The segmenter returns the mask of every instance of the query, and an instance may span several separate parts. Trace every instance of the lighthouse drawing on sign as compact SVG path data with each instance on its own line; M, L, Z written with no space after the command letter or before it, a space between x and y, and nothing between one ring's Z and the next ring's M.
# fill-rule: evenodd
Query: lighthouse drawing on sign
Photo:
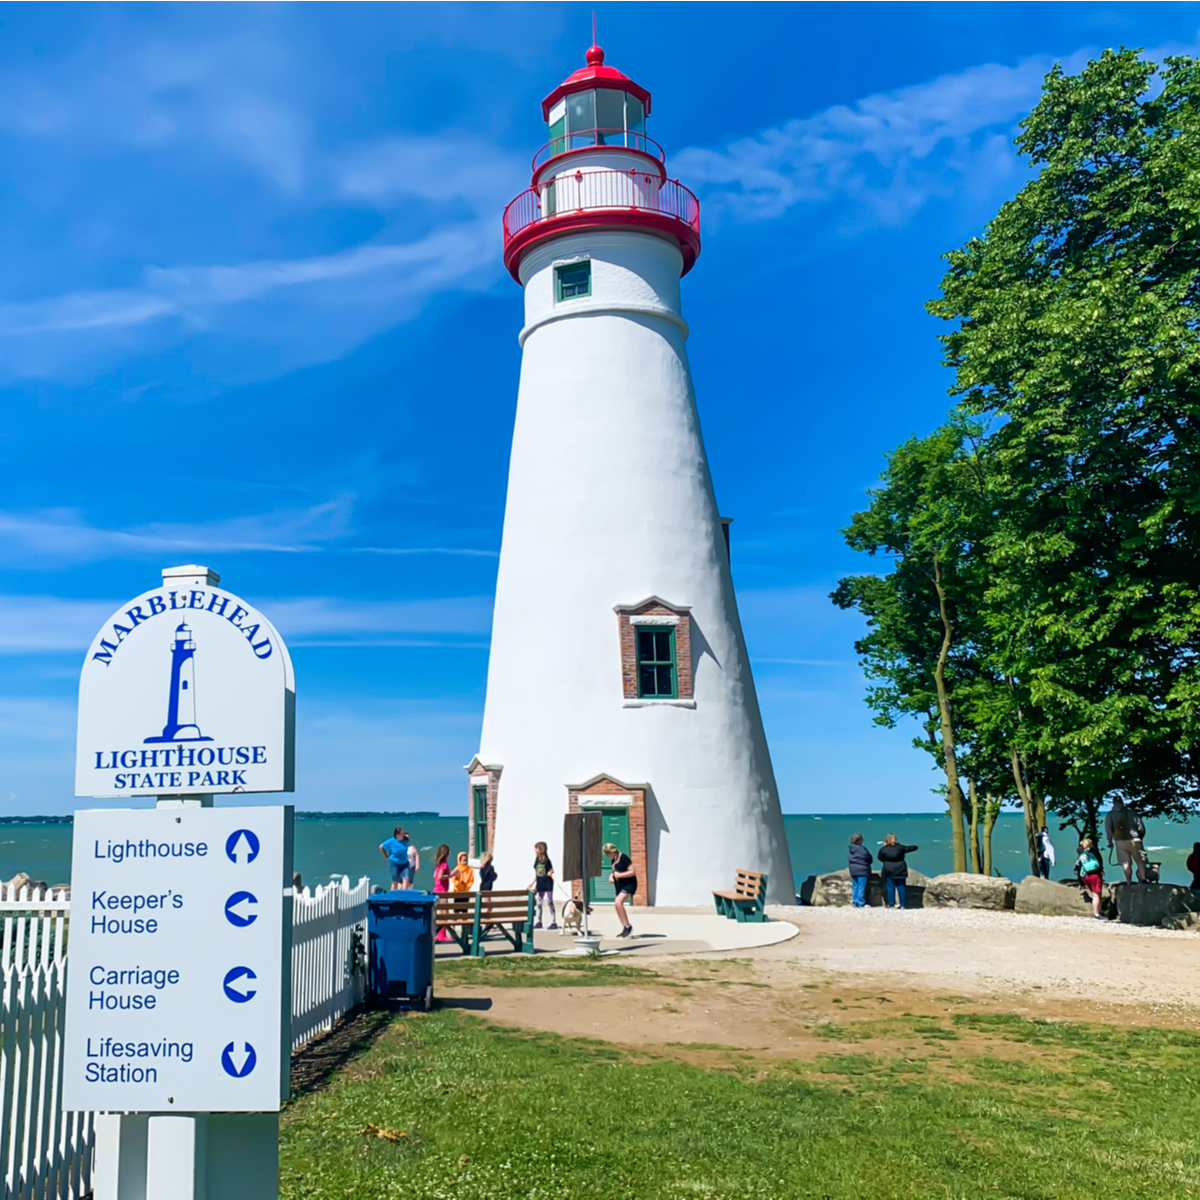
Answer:
M679 280L695 266L701 247L698 200L666 171L664 152L646 132L651 93L604 62L604 51L593 44L585 63L542 102L549 140L534 157L532 183L504 213L504 264L524 289L523 353L495 605L480 751L469 765L471 853L492 849L500 875L513 887L529 876L533 842L545 840L559 862L564 813L600 811L605 838L630 854L639 877L638 904L710 904L712 891L732 888L738 868L766 873L770 900L794 903L795 891L777 790L731 578L728 526L715 501L688 360ZM604 877L591 885L594 900L613 896Z
M214 739L202 735L196 721L194 660L196 648L191 629L185 622L176 628L171 648L172 662L167 717L161 736L144 738L144 744L171 742L208 742Z

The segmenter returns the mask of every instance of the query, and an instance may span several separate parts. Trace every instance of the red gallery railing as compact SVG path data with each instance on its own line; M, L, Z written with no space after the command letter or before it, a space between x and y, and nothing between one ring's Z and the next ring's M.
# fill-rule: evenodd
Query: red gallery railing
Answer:
M551 179L518 195L505 209L503 223L505 245L532 225L559 217L571 217L591 211L651 213L672 218L686 225L699 236L699 201L690 190L675 180L664 181L657 175L634 170L578 170Z

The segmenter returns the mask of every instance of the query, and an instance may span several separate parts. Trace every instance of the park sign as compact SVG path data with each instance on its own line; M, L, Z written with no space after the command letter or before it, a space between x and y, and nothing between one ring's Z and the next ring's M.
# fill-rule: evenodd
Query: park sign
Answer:
M96 634L82 668L79 696L75 795L94 798L285 791L293 791L295 684L288 649L269 620L252 606L219 586L219 575L205 567L187 566L163 570L163 585L121 606Z
M63 1076L63 1107L68 1110L120 1112L276 1112L287 1095L290 1048L290 970L292 815L291 807L197 807L76 811L73 831L72 902Z

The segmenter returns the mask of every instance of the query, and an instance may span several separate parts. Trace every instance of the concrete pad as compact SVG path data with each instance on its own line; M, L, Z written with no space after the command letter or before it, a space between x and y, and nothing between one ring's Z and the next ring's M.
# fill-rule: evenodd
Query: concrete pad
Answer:
M620 927L614 912L608 906L592 914L588 921L591 932L601 935L601 952L613 950L634 955L696 953L745 950L784 942L796 936L799 929L788 921L770 921L762 923L740 923L717 915L710 909L675 909L634 908L629 911L635 934L629 939L617 939ZM534 945L541 953L570 950L573 946L574 932L561 935L556 931L539 930L535 932Z

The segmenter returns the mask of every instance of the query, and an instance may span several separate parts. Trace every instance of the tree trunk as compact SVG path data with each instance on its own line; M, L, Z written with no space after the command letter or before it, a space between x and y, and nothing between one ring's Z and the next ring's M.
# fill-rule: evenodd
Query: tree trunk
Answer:
M1000 811L1001 803L990 795L985 798L985 811L984 815L982 856L983 860L983 874L990 877L992 873L992 832Z
M954 872L966 872L966 851L963 822L964 818L964 799L959 779L950 705L945 680L945 668L953 635L953 628L948 615L945 590L942 583L940 562L934 557L934 579L943 631L942 643L934 673L934 678L938 702L940 726L945 771L947 779L947 801L952 830Z
M972 873L982 874L979 837L980 833L979 806L978 797L974 780L968 780L969 815L968 846Z
M1042 822L1044 823L1044 805L1039 804L1025 780L1020 756L1015 746L1010 749L1010 756L1015 785L1022 804L1025 831L1030 862L1030 874L1039 875L1039 866L1036 836L1040 827L1037 823L1039 807L1042 814Z

